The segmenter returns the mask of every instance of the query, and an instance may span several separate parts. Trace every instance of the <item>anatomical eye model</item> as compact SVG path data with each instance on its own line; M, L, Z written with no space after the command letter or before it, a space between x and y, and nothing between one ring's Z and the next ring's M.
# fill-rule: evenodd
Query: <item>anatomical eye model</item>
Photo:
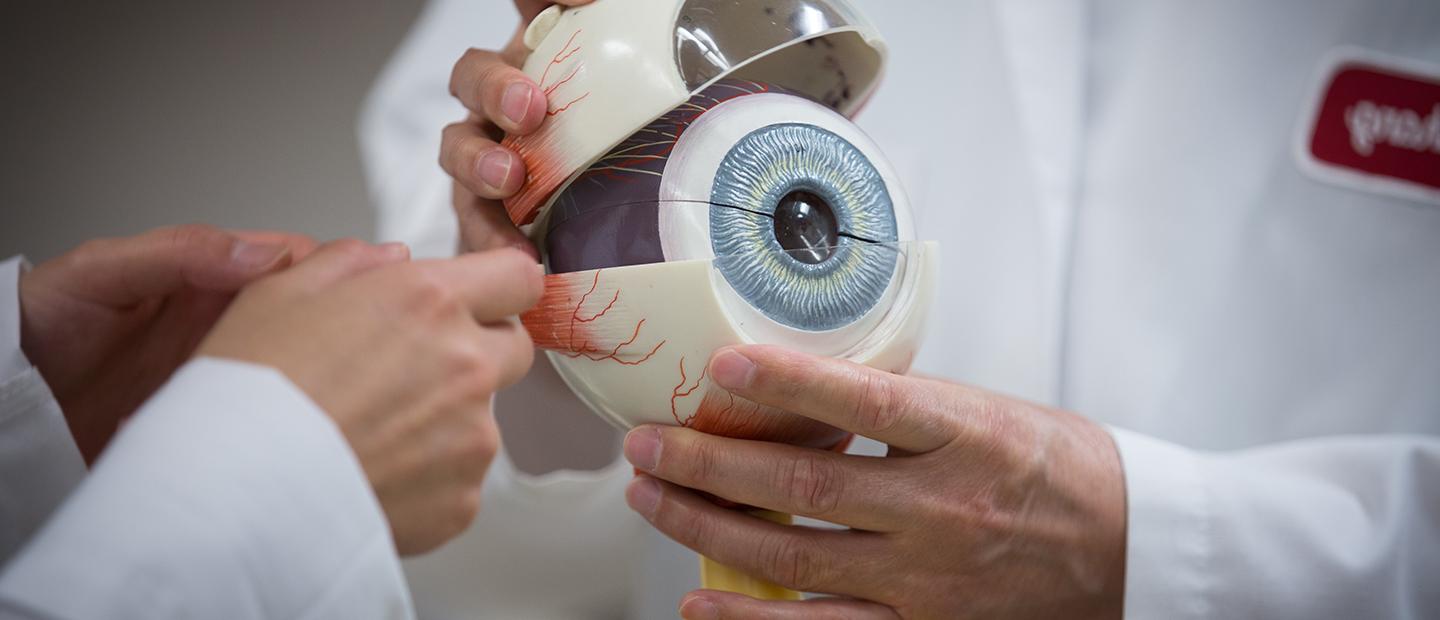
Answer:
M882 66L883 46L870 26L842 0L600 0L578 10L552 7L530 24L525 40L534 52L524 68L550 95L550 116L537 134L507 141L524 157L532 176L507 208L516 224L526 225L542 250L549 273L543 300L521 320L573 391L597 413L625 429L643 423L677 424L728 436L827 448L842 447L846 434L805 418L743 401L712 385L705 369L713 351L732 344L765 343L904 373L911 363L931 295L937 260L934 244L915 241L912 213L894 172L873 142L848 119L870 93Z
M712 351L729 344L760 342L861 361L899 372L908 366L923 303L914 246L908 205L874 144L844 117L804 97L757 82L723 78L626 139L582 172L552 201L539 238L551 275L542 305L523 319L572 388L596 411L622 427L654 422L690 425L708 432L829 446L843 439L837 432L780 412L765 411L710 387L703 371Z

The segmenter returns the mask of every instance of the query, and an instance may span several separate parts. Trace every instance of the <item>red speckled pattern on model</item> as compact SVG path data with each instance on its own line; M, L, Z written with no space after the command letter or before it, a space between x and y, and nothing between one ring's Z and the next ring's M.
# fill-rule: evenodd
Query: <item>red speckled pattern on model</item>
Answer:
M537 347L563 354L576 359L582 358L597 362L610 362L632 366L648 362L665 346L666 341L649 338L645 331L646 318L636 316L621 304L622 290L602 285L602 270L548 275L545 279L545 291L536 307L521 316L521 320Z
M569 162L558 136L561 132L564 114L587 99L591 93L577 88L571 83L586 71L581 42L582 30L576 30L569 38L563 48L554 55L542 74L539 85L545 93L548 101L546 124L537 132L528 136L507 136L501 143L519 154L527 168L527 181L519 193L505 201L507 212L515 225L525 225L533 222L540 208L548 198L570 175L573 170L585 162Z
M845 450L851 434L814 420L748 401L717 387L706 389L699 406L693 415L684 420L681 425L707 433L742 439L762 440L815 448Z
M520 317L536 346L584 363L597 363L635 366L660 362L656 359L669 342L663 335L646 331L646 319L635 309L626 306L623 289L606 284L605 270L546 275L546 289L538 306ZM709 433L738 438L777 441L816 448L845 447L848 434L829 426L739 398L713 384L708 377L709 350L679 358L676 370L677 382L666 401L656 402L657 407L666 407L677 424ZM685 404L699 400L690 414L681 413L693 409Z

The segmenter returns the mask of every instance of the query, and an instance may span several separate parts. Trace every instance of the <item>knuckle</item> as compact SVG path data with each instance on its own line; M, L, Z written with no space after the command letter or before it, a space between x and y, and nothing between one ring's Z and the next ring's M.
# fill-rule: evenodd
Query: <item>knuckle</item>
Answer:
M861 433L873 436L886 434L896 429L903 414L900 394L889 377L876 372L861 372L856 378L861 396L855 403L855 407L851 417L855 421Z
M478 454L483 460L483 464L487 467L492 460L497 456L500 446L498 432L493 422L482 424L482 430L478 434L476 441L476 449Z
M456 496L451 514L452 518L449 529L452 534L457 534L466 530L478 515L481 508L481 494L479 488L470 488Z
M460 150L462 146L465 129L464 123L453 123L443 128L439 161L440 167L452 176L456 175L458 170L457 165L461 155Z
M467 480L478 482L484 479L485 473L493 459L498 452L499 444L497 436L492 427L482 423L464 432L459 444L461 464Z
M457 346L451 348L449 356L451 373L462 381L461 399L470 400L489 395L476 380L482 377L488 370L489 360L472 346Z
M438 317L454 307L457 302L453 293L435 276L421 269L408 268L401 275L407 287L406 294L412 310L424 316Z
M472 47L464 52L452 68L449 84L449 91L452 96L459 98L463 97L462 86L472 81L466 77L474 68L483 62L484 50Z
M765 543L761 545L760 567L769 567L771 573L781 585L800 591L819 591L825 584L827 569L824 563L824 555L820 553L815 543L807 538L787 533L768 534Z
M773 367L773 372L756 372L750 390L762 398L773 399L778 403L800 403L810 398L817 386L813 382L798 379L808 374L803 369L787 364L778 364Z
M1012 404L997 398L987 408L987 426L992 429L990 436L1004 466L1015 478L1032 481L1044 472L1048 447L1047 434L1032 424L1026 422L1023 415L1018 415Z
M183 224L168 227L163 229L165 233L172 242L181 245L214 236L220 231L212 226L201 224Z
M515 346L517 351L515 359L515 364L518 370L518 374L521 378L529 373L535 362L536 350L533 342L529 334L523 329L516 327L513 331L516 342Z
M499 387L501 380L501 370L493 358L485 353L472 349L453 353L452 371L456 388L456 400L467 406L488 402Z
M679 472L687 486L704 486L709 484L716 474L717 462L719 457L718 450L714 443L701 436L689 441L673 441L660 451L660 461L657 465L662 471L668 469L667 465L678 468Z
M791 460L788 465L780 470L782 478L777 488L788 490L790 502L804 514L822 518L833 513L838 509L843 493L843 480L835 461L817 454L807 454L804 456Z
M999 438L1015 438L1017 434L1025 430L1015 423L1014 417L1010 414L1008 405L998 398L983 393L970 393L961 400L963 413L970 421L970 431L965 438L969 444L981 444L987 447L987 452L992 452L1000 446L995 440ZM991 453L991 457L1004 457L1004 453L998 454Z
M537 347L534 341L530 328L525 325L521 318L517 316L514 321L510 323L510 332L511 336L514 340L514 346L529 355L528 360L531 360L525 364L527 367L533 362Z
M484 51L484 55L478 66L478 79L476 83L476 92L477 100L485 101L492 96L498 96L509 76L518 70L500 60L494 52Z
M323 255L327 261L338 267L343 265L346 269L364 266L375 247L361 240L352 238L346 238L328 242L316 253Z
M505 337L508 341L505 349L512 352L500 361L501 370L498 387L508 387L518 382L526 376L534 363L535 351L529 336L522 328L506 326L509 332Z
M543 293L544 281L537 268L534 259L522 251L512 247L490 250L485 259L494 263L496 272L503 275L499 286L519 292L518 299L527 309L538 302Z
M162 237L170 248L176 252L184 252L202 248L209 244L219 240L229 241L228 236L222 234L220 230L212 226L200 224L183 224L162 229Z
M666 501L660 501L656 516L656 523L673 535L676 541L682 544L702 551L709 548L713 537L714 525L710 516L702 514L676 514L678 510L668 506Z
M530 333L518 318L499 325L497 329L503 330L509 345L519 354L517 358L521 365L527 368L533 360L535 347Z
M498 365L489 355L476 355L472 362L469 374L472 385L473 398L480 400L487 400L496 391L503 380L502 372Z
M115 241L111 239L96 239L84 242L60 258L59 262L69 270L80 269L85 269L92 265L106 261L108 256L112 255L115 250Z
M368 244L358 239L352 238L344 238L332 242L328 245L331 251L347 258L354 259L363 256L369 248Z

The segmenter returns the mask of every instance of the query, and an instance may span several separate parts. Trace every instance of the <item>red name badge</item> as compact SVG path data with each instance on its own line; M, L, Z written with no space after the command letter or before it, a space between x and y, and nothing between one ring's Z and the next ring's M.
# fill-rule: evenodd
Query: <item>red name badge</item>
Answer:
M1358 50L1341 50L1326 63L1308 130L1299 147L1302 167L1325 182L1440 204L1440 69L1405 60L1386 57Z

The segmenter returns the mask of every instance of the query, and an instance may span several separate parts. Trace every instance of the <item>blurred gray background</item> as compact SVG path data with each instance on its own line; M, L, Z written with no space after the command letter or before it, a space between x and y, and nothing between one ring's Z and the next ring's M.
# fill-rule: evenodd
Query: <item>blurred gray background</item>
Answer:
M200 222L229 227L290 229L322 238L371 235L373 227L355 137L358 109L370 84L421 8L422 0L252 0L241 2L5 0L0 17L0 258L22 252L38 263L92 237L130 234L166 224Z

